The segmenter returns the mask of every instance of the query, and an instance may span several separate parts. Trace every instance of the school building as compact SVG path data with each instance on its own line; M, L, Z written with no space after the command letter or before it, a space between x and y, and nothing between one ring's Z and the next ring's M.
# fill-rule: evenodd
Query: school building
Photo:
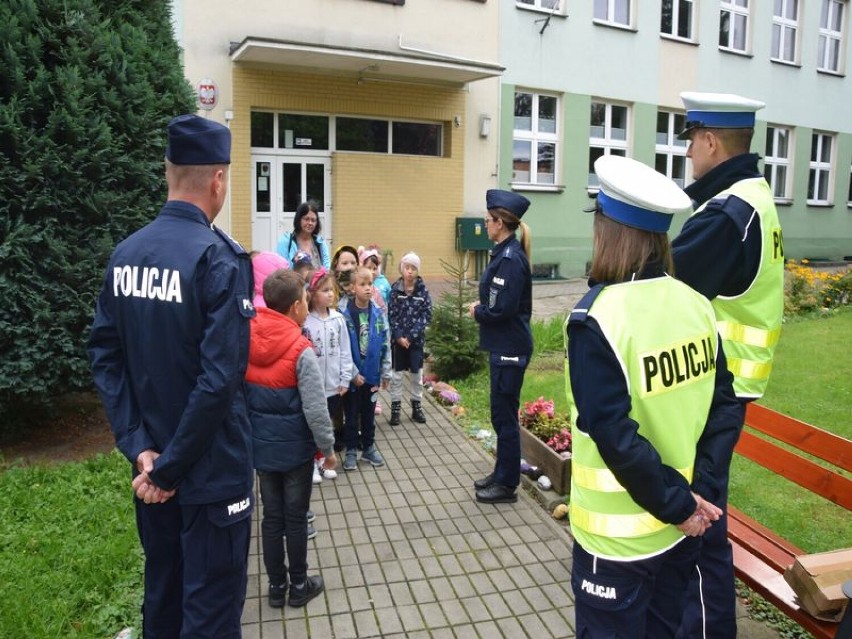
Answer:
M591 0L573 3L562 0L262 0L241 5L217 0L202 3L174 0L174 24L188 79L199 93L199 113L229 125L233 135L230 199L217 221L247 247L272 251L280 234L291 229L296 205L307 198L319 201L324 235L334 245L378 243L398 257L410 249L421 254L425 276L442 276L439 260L453 256L461 226L463 247L487 247L481 226L486 189L500 187L519 191L533 202L525 219L533 233L533 262L539 275L581 276L591 255L591 215L582 212L597 191L591 168L596 157L611 153L635 157L685 185L692 179L685 143L675 140L684 120L680 91L732 92L763 101L752 149L761 155L776 196L788 258L841 258L852 255L852 84L848 79L850 0L758 2L754 0Z

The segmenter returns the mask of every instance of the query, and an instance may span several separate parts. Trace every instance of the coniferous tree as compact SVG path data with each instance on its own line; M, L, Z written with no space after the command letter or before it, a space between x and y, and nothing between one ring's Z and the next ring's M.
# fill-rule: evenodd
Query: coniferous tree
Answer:
M154 217L166 195L163 168L166 124L172 116L194 110L192 91L184 77L172 31L169 0L4 0L0 5L0 301L0 419L27 414L34 407L45 406L65 392L91 387L85 347L96 295L102 283L104 265L115 244Z

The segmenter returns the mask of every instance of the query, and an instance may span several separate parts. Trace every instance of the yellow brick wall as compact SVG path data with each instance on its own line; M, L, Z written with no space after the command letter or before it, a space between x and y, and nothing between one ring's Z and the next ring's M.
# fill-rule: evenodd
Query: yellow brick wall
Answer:
M317 74L311 75L235 65L233 69L234 119L231 124L233 139L231 175L232 235L246 246L251 246L251 187L250 114L253 109L340 115L358 115L443 122L445 130L445 158L338 152L332 154L332 233L335 245L376 243L393 251L396 262L408 250L415 250L423 261L422 274L431 277L443 275L438 259L452 259L455 242L454 218L463 213L464 129L453 125L454 116L463 116L466 93L461 89L388 82L359 83L357 79ZM394 280L397 273L396 264L386 267L388 279Z

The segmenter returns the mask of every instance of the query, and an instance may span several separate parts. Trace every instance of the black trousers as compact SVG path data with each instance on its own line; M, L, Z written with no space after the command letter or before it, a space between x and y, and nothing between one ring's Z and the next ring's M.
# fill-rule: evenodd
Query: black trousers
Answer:
M573 550L572 585L575 597L576 639L669 639L674 637L680 623L688 580L694 567L699 544L697 538L686 537L679 543L660 555L636 561L613 561L594 557L575 542Z
M493 354L490 368L490 408L491 422L497 436L497 451L494 472L494 483L516 489L520 482L520 469L521 451L518 414L520 399L526 365L526 357L516 363L505 365L495 364Z
M240 624L247 586L247 570L253 497L249 495L212 505L180 505L176 496L163 504L146 504L136 499L137 529L145 555L145 590L143 604L143 636L147 639L206 639L211 637L237 639L241 636Z
M261 526L263 558L269 582L274 585L286 585L288 572L291 583L303 583L307 574L307 517L312 489L313 459L285 472L258 472L263 510ZM286 538L286 556L285 551L285 534ZM289 558L289 570L287 564Z

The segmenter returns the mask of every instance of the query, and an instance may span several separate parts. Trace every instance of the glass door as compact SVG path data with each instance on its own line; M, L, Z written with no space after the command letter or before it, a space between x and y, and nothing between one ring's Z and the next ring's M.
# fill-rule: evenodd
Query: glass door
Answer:
M317 204L324 239L332 246L332 214L330 177L331 157L303 156L273 156L255 155L252 159L253 192L252 199L252 246L254 250L275 251L278 240L283 233L292 231L296 209L303 201L314 200Z

